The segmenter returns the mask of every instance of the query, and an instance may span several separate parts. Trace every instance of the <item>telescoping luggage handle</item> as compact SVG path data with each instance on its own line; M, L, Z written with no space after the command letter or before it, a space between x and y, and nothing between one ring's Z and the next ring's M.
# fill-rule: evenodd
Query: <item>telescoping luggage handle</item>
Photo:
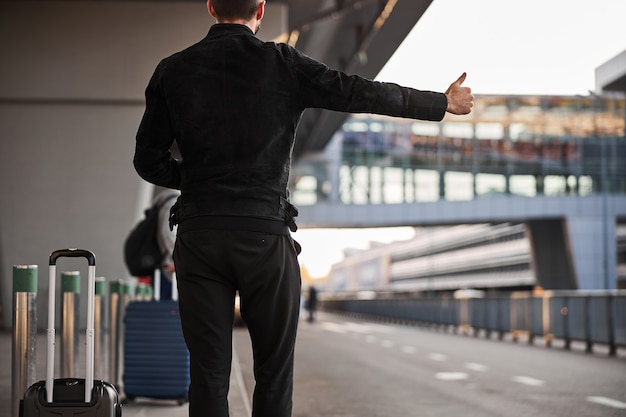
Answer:
M62 249L51 252L49 263L49 289L48 312L47 347L46 399L49 404L53 402L54 361L55 357L55 308L56 294L56 263L59 258L66 257L83 257L87 259L88 263L88 290L87 313L86 344L86 366L85 389L85 403L90 403L94 381L94 310L95 288L95 254L91 251L80 249Z

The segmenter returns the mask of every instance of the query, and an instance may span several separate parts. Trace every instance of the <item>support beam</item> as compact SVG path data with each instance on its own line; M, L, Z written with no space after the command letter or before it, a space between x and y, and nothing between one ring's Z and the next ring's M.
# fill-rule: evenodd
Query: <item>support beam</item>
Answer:
M577 289L578 285L572 259L572 255L568 241L563 219L544 219L542 220L534 220L526 222L527 229L531 246L532 259L533 265L538 283L545 289L551 290L566 289Z

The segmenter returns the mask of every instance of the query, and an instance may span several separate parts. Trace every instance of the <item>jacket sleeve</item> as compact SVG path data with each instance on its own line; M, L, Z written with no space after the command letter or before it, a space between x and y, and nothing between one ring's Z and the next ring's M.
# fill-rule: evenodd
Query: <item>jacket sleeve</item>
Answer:
M439 121L443 119L447 108L447 97L442 93L419 90L394 84L374 81L355 75L348 75L340 71L334 70L292 48L293 69L295 70L304 107L315 107L338 111L354 113L370 113L407 118L431 121Z
M146 108L136 136L136 144L133 162L137 173L145 180L156 185L176 189L180 189L180 173L179 162L173 158L170 150L175 140L175 136L170 117L160 76L161 63L155 71L145 91L146 101Z

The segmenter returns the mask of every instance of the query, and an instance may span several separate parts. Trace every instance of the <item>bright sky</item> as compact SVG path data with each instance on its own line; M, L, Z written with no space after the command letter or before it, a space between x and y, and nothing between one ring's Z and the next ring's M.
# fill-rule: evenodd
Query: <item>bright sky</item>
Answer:
M417 88L444 91L464 70L469 74L465 84L479 94L587 94L589 90L595 90L595 68L617 55L626 49L626 0L434 0L425 13L378 76L379 80L391 81Z
M588 94L589 90L595 90L595 68L617 55L626 49L626 0L434 0L431 5L376 79L422 89L443 91L464 71L469 73L465 83L477 94L547 94L563 95ZM304 247L299 260L314 277L327 275L332 264L343 259L343 249L347 247L366 249L371 241L387 242L407 239L413 236L413 228L394 229L328 230L300 230L293 235Z

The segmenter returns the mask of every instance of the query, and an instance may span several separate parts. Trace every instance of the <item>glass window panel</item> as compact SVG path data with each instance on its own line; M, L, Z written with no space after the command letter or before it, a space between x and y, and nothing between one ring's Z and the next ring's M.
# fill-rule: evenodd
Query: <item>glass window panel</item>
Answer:
M445 173L445 199L449 201L465 201L473 199L473 179L471 173L449 171Z
M449 122L443 124L443 132L444 136L449 137L462 138L469 139L473 137L473 127L472 123L453 123Z
M593 181L591 177L589 176L581 176L579 179L579 195L583 196L592 194L593 192Z
M388 204L396 204L404 202L403 170L398 168L386 168L383 174L384 182L383 186L384 202Z
M524 139L528 139L531 135L529 131L526 127L524 123L511 123L509 127L509 136L512 141L515 141Z
M423 202L431 202L439 200L439 172L432 170L416 170L415 176L416 186L416 200Z
M566 185L566 177L562 176L547 175L544 179L544 194L550 196L561 195L565 195Z
M434 123L420 122L416 122L411 125L411 131L414 135L421 136L439 136L440 128L439 124Z
M476 191L477 195L491 195L504 194L506 190L506 180L504 175L492 174L476 174Z
M532 197L536 196L536 178L531 175L514 175L510 177L510 190L511 194Z
M504 126L500 123L477 123L475 127L475 132L476 138L481 139L490 139L495 140L504 138Z

